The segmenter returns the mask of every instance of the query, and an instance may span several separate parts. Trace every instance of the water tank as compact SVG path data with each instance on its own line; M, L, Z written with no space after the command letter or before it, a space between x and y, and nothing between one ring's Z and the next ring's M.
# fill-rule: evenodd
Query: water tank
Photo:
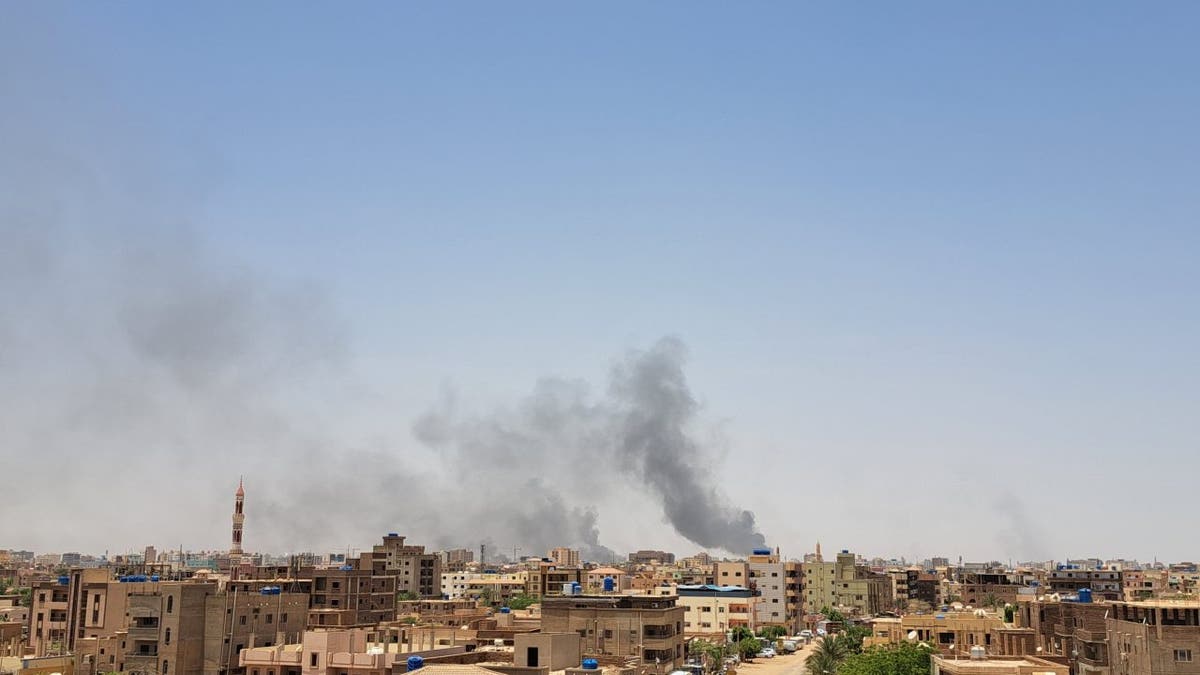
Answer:
M562 583L562 595L573 595L574 584L570 582Z
M388 537L397 537L399 536L398 533L394 532L390 532L389 534L388 532Z
M69 585L69 576L58 576L58 585Z
M975 645L970 648L969 652L971 660L986 660L986 649L980 645Z
M354 569L352 565L347 564L340 567L341 572L342 571L351 571Z
M604 592L609 593L613 592L615 589L615 580L610 576L606 576L603 581L603 588Z
M572 582L572 595L580 595L582 592L582 585L578 582Z
M583 669L590 670L595 670L599 668L598 660L591 658L583 659L581 665Z
M507 614L511 613L511 608L506 606L502 606L499 610L501 614Z
M407 672L411 672L422 668L424 664L424 659L419 656L411 656L406 660Z
M1088 588L1083 588L1078 590L1078 602L1083 603L1092 603L1092 589Z
M755 548L751 551L753 555L770 555L773 551L769 548Z
M160 576L158 575L151 575L150 577L150 581L153 582L159 582L160 580Z

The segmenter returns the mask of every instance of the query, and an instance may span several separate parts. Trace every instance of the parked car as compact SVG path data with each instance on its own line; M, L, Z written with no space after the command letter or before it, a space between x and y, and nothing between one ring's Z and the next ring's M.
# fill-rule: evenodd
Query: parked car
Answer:
M765 647L756 654L756 658L772 658L776 656L775 650L771 647Z
M813 630L805 629L800 631L799 636L806 639L812 639L814 636Z

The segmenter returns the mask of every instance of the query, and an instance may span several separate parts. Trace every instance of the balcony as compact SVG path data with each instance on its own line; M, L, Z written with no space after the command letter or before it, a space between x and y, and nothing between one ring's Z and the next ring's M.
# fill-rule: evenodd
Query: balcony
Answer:
M128 629L128 639L134 641L145 641L156 642L159 638L159 629L157 625L151 626L145 625L141 626L135 625L131 625Z

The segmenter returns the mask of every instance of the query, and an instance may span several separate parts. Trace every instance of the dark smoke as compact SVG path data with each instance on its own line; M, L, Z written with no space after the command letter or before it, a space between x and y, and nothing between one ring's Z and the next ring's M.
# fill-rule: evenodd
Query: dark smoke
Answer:
M642 478L647 488L661 497L664 514L678 533L700 546L742 553L765 544L764 536L757 530L753 513L729 506L710 478L713 466L686 430L695 417L696 406L683 373L684 345L676 338L664 338L649 351L635 354L614 371L611 392L620 420L618 453L627 472Z
M600 545L596 511L591 507L568 502L564 495L597 495L625 490L631 480L660 504L663 516L678 534L701 546L741 553L765 544L752 513L731 507L708 475L715 460L689 433L698 409L683 372L685 349L680 339L664 338L649 350L632 352L613 369L607 399L592 401L583 383L549 379L539 381L532 395L514 409L479 418L457 419L452 397L413 424L414 436L438 451L447 475L463 481L462 508L469 509L475 499L483 499L477 517L493 532L538 552L559 544L580 547L587 558L607 560L613 552Z

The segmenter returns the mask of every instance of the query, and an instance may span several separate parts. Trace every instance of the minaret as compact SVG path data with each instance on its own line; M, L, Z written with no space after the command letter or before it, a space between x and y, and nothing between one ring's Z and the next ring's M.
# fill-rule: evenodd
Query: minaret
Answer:
M823 559L821 551L821 546L819 541L817 541L816 544L815 554L816 562L823 562Z
M232 535L231 548L229 553L231 568L239 564L243 551L242 547L243 535L244 514L243 509L245 493L241 477L239 480L239 486L235 494L235 507L232 519Z

